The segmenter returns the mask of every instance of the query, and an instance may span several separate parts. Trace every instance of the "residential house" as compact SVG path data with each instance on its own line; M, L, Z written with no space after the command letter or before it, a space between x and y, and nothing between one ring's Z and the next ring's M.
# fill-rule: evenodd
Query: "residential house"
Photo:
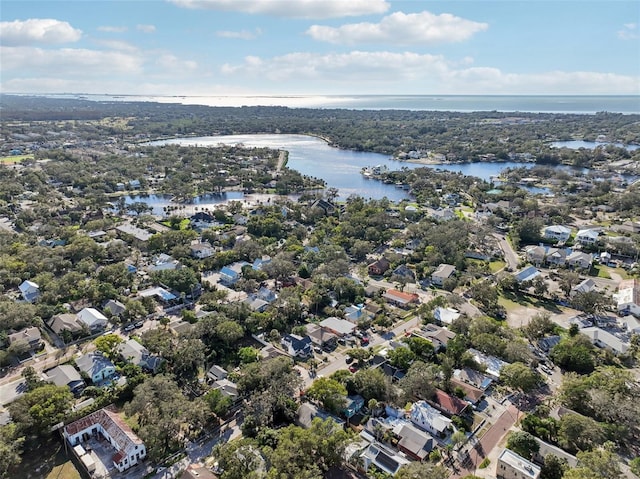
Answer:
M324 420L330 419L335 422L336 426L342 429L345 423L345 421L319 408L311 403L305 402L300 405L297 412L297 416L295 421L298 426L305 428L310 428L314 419L317 418Z
M256 258L253 262L252 265L252 269L255 270L262 270L264 266L268 265L272 260L271 256L265 255L260 258Z
M468 408L469 404L457 397L450 395L443 391L436 388L434 396L429 402L432 405L447 416L460 415Z
M428 323L422 327L419 331L415 331L411 334L430 340L434 346L435 352L438 352L446 348L448 341L454 338L456 334L445 327L441 327L432 323Z
M220 380L228 378L228 372L222 367L217 365L213 365L207 372L207 377L209 380L214 382Z
M618 286L618 292L614 296L617 302L617 308L619 313L624 314L631 314L640 317L640 280L636 279L628 279L620 282Z
M568 249L549 248L545 259L548 264L552 267L559 267L564 266L567 260L570 250Z
M326 200L322 199L318 199L310 205L310 209L317 209L321 211L328 216L332 215L336 212L336 208L334 204Z
M201 212L197 212L188 219L192 228L196 230L201 230L209 228L215 226L219 224L216 220L214 216L204 211L199 211Z
M566 257L566 264L573 268L586 270L590 269L592 265L593 259L592 255L582 252L578 251L574 251Z
M39 297L40 293L39 286L34 282L28 280L24 280L19 286L19 290L23 299L28 303L32 303Z
M115 365L99 351L94 351L81 356L76 359L76 364L81 373L85 373L94 384L98 384L105 380L109 379L116 373Z
M147 297L152 297L159 301L162 305L171 305L177 299L178 299L176 295L172 293L161 287L152 287L139 292L138 296L142 298Z
M541 274L539 270L533 266L528 266L515 273L514 276L515 280L519 283L530 281L537 277Z
M498 458L496 469L496 477L499 479L539 479L541 474L541 468L523 457L508 449L504 449Z
M242 261L231 264L220 269L220 283L228 287L232 286L241 278L242 274L242 268L250 264L246 262Z
M362 321L371 318L368 312L362 303L357 305L353 305L346 307L344 311L344 315L345 319L356 324Z
M99 332L105 328L108 322L108 319L101 312L94 308L84 308L77 313L77 321L84 325L93 333Z
M442 324L451 324L462 315L455 309L451 308L440 307L436 307L433 312L433 315L436 320Z
M531 263L537 266L540 266L544 264L547 253L547 247L541 244L539 245L529 245L524 248L525 258Z
M335 344L338 338L338 336L322 327L313 323L308 323L306 326L307 334L311 339L312 342L315 346L322 347L328 344Z
M83 325L78 320L77 315L68 313L62 313L54 316L47 321L47 324L52 331L58 335L62 335L65 330L75 336L79 335L83 329Z
M144 346L134 339L130 339L118 345L118 351L124 360L136 365L147 371L156 372L162 362L162 358L156 355L152 355Z
M257 291L256 296L260 299L267 302L267 303L271 303L276 300L278 296L276 292L268 288L263 286Z
M363 397L359 395L350 395L352 396L347 396L344 408L343 408L342 412L347 418L351 418L361 410L364 406L364 402L365 402Z
M598 243L599 237L599 231L596 229L582 229L576 234L575 241L580 244L585 245L594 245Z
M175 260L172 256L162 253L155 257L152 263L148 268L149 273L153 272L168 271L178 269L182 267L181 263L177 260Z
M590 326L580 330L580 333L586 335L591 341L595 345L601 348L609 350L617 354L622 354L626 353L630 346L630 343L609 332L596 326Z
M45 372L46 380L54 383L58 387L67 386L76 397L80 395L84 389L86 385L78 372L72 365L66 364L55 367Z
M116 230L122 239L131 243L140 248L144 248L153 234L146 230L135 226L129 223L117 226Z
M558 335L554 335L542 338L538 341L538 345L542 351L546 353L550 352L552 348L559 344L562 338Z
M218 479L219 477L206 467L198 464L190 464L178 479Z
M473 349L469 349L468 351L472 356L475 361L481 365L485 366L486 373L494 377L499 378L500 376L500 372L505 365L510 364L500 359L493 356L486 355L477 350Z
M120 317L126 310L126 306L118 300L111 299L104 303L103 308L104 311L108 311L113 317Z
M440 287L444 286L444 282L455 274L455 266L448 264L440 264L436 270L432 273L431 278L432 283Z
M471 385L484 391L493 383L493 379L491 377L487 376L480 372L470 368L464 367L466 368L458 369L454 370L453 377L461 381Z
M132 430L128 424L116 413L105 407L64 427L63 434L68 443L73 447L91 439L104 439L117 451L112 457L112 463L119 472L123 472L146 458L146 448L144 444Z
M319 323L320 327L326 332L332 333L338 337L341 337L352 334L356 327L357 326L349 321L334 317L329 317Z
M401 264L392 271L392 276L398 277L408 282L415 282L415 274L413 270L409 268L406 264Z
M434 438L417 428L407 421L400 421L393 427L393 433L400 438L397 444L398 449L415 460L421 461L425 460L433 449L435 444Z
M298 358L305 359L313 355L312 344L311 338L308 336L303 337L293 334L287 334L282 337L281 344L287 351L290 356Z
M33 326L22 330L18 332L8 335L8 340L10 345L19 344L23 344L28 347L29 351L37 351L43 346L41 332L37 327Z
M407 293L394 289L389 289L383 294L383 298L389 303L401 308L406 308L413 304L419 303L419 296L414 293Z
M249 295L244 301L249 307L253 312L257 312L261 313L265 311L269 305L269 302L257 297L254 295Z
M225 396L235 400L239 395L237 384L233 382L226 378L220 379L212 383L212 388L218 390Z
M473 386L454 377L453 376L450 380L451 387L455 390L459 389L465 394L463 399L471 404L476 404L484 397L485 393L482 389Z
M570 297L572 297L579 293L587 293L595 290L597 285L593 279L588 278L573 286L569 293Z
M388 270L390 266L390 262L385 258L381 258L368 265L368 272L370 275L377 276L384 274Z
M417 401L412 406L410 412L410 419L413 424L426 431L434 436L443 438L452 428L452 424L451 420L444 416L437 410L424 401Z
M432 209L428 208L427 211L429 215L433 220L442 222L443 221L448 221L456 218L455 212L452 208L446 207L448 208L444 208Z
M553 240L557 242L564 243L568 241L570 237L572 229L569 227L562 225L554 225L543 228L543 237L548 240Z
M364 450L359 453L360 458L358 461L362 464L362 468L366 471L373 465L378 469L390 475L395 475L402 466L410 463L411 461L399 454L373 440Z
M201 242L194 244L190 245L190 252L191 256L197 259L204 259L213 256L215 253L215 248L210 244L206 242Z

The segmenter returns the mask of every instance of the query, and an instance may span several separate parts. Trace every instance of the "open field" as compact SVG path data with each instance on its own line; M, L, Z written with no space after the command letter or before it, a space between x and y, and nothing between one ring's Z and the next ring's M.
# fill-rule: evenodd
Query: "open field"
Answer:
M8 477L19 477L23 479L81 479L81 476L72 462L65 454L65 449L61 441L57 439L53 439L48 441L29 446L25 446L25 454L23 454L23 460L16 471L10 472Z
M0 164L5 164L5 165L21 163L22 161L29 160L34 158L34 154L27 154L23 155L16 155L12 156L0 157Z

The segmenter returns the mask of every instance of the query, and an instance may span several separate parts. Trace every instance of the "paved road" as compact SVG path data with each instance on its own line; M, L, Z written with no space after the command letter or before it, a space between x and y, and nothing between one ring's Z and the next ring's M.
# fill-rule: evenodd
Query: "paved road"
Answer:
M489 455L507 433L507 431L516 423L519 412L515 406L509 405L505 411L478 441L469 452L469 457L463 469L458 469L455 474L450 477L453 479L459 479L469 474L473 474L483 459Z
M518 256L509 243L503 234L494 233L493 235L498 241L500 247L503 252L505 260L508 266L515 272L518 268L519 259Z

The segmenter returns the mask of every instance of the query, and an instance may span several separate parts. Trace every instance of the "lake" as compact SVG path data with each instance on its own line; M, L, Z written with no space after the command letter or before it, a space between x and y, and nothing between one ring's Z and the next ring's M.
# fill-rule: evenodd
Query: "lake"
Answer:
M427 165L393 160L389 156L376 153L351 151L333 147L321 139L306 135L253 134L255 135L229 135L172 139L156 141L148 144L159 146L169 144L176 144L186 146L206 146L213 147L220 144L232 145L241 143L247 147L264 147L287 150L289 154L287 166L309 176L324 179L328 187L336 187L339 192L338 198L343 200L352 195L358 195L367 199L380 199L386 196L389 200L398 201L409 198L408 192L398 187L363 177L361 173L363 167L383 165L390 170L411 169L425 167L456 172L490 181L491 177L497 177L504 168L531 167L536 164L512 162L491 163L481 162L474 163Z

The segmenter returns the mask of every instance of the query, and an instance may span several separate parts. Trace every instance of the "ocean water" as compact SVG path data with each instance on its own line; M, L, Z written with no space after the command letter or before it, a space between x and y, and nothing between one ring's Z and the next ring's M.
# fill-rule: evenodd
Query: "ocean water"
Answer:
M630 114L640 114L640 96L545 96L455 95L323 95L259 96L148 96L130 95L48 94L47 97L84 99L96 101L151 101L155 102L234 107L247 106L285 106L293 108L334 108L368 110L389 110L452 111L462 112L485 111L514 112L592 114L603 112Z

